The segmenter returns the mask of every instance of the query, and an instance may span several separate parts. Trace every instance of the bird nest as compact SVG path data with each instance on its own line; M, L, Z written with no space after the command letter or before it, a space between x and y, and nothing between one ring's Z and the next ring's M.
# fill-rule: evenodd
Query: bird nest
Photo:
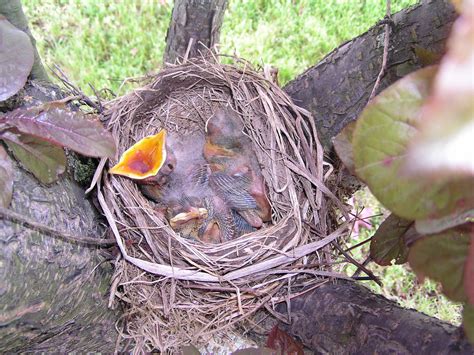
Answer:
M258 73L241 60L229 66L200 59L169 67L152 77L149 84L109 103L102 117L117 141L120 154L142 138L164 129L183 138L200 131L204 136L208 119L221 107L233 110L242 121L244 134L250 139L266 185L272 210L272 222L249 234L217 244L206 243L177 234L156 210L155 203L144 196L136 183L125 177L104 173L98 187L98 199L121 252L117 259L110 301L126 303L126 312L120 330L122 337L132 339L136 347L143 350L169 350L187 343L206 341L209 336L247 320L260 308L274 314L274 306L313 289L337 275L330 269L335 255L330 244L347 232L346 224L338 225L336 216L345 214L343 206L324 184L332 167L323 161L323 152L311 114L294 103L266 72ZM108 168L117 162L111 161Z

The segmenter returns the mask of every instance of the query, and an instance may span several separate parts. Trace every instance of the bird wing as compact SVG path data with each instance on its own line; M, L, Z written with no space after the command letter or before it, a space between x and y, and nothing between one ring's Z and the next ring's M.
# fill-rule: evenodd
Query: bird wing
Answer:
M211 173L209 179L210 187L214 190L214 192L222 198L228 206L236 210L255 209L257 206L255 199L249 194L248 189L251 181L245 176L231 176L221 172Z
M244 234L250 233L255 231L256 229L251 226L239 213L232 209L232 213L234 221L237 236L240 236Z

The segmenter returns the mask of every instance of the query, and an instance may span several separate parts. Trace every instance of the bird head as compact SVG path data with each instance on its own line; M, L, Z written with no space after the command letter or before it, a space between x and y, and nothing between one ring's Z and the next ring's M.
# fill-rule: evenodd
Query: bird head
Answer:
M215 145L231 150L234 149L238 149L242 147L243 129L243 125L240 120L240 118L235 112L228 108L224 109L220 108L206 123L206 128L207 140Z
M166 130L161 130L158 134L145 137L136 143L124 152L116 165L109 170L109 173L124 176L134 180L139 184L150 185L162 185L167 182L169 176L176 166L176 159L173 153L166 145Z

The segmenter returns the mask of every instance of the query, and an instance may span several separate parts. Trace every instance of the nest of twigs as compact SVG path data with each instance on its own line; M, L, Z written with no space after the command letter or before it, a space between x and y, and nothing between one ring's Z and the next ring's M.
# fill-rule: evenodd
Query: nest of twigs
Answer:
M221 244L208 244L185 238L174 232L154 210L154 203L143 196L136 184L129 179L104 173L98 191L99 201L120 249L121 257L117 260L110 302L121 301L127 305L126 317L119 327L124 338L133 338L136 348L147 351L172 349L187 343L199 343L209 336L239 323L263 308L272 313L275 304L312 290L335 276L330 267L333 261L331 243L346 232L346 226L337 224L335 210L344 211L342 205L325 186L325 180L331 172L331 166L323 161L323 153L311 115L294 104L286 94L264 73L257 73L246 62L238 61L231 66L201 59L166 68L152 78L149 84L108 104L103 118L117 140L120 154L144 136L155 134L162 128L183 136L200 131L204 132L206 122L218 108L226 106L238 113L244 125L244 132L251 140L267 186L272 209L272 224L252 233Z

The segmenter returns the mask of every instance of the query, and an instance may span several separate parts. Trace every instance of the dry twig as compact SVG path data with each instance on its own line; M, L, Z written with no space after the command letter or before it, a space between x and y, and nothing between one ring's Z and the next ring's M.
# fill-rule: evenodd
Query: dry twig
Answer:
M390 32L392 23L391 14L391 0L386 0L386 15L384 20L385 24L384 26L385 30L384 35L384 45L382 63L381 68L369 98L369 101L371 101L375 95L378 88L381 80L386 70L387 66L387 62L389 50Z
M50 235L70 242L90 245L97 246L109 246L115 244L115 239L101 239L90 237L81 237L62 231L52 228L13 211L2 207L0 207L0 216L4 219L20 223L30 228L38 231L44 234Z

